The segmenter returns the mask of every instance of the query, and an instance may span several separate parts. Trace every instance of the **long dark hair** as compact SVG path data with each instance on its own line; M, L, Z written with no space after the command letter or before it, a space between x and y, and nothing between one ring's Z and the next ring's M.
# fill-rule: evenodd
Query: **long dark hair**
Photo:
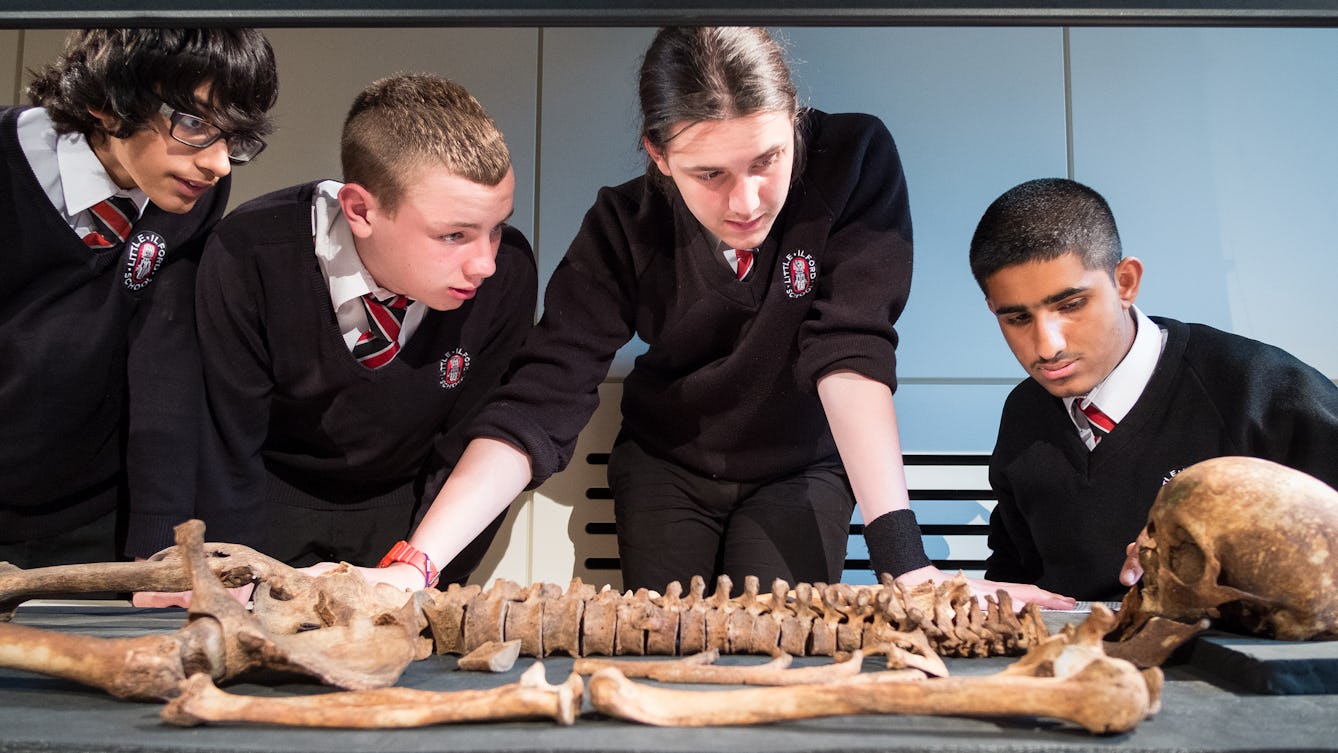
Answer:
M278 80L274 55L268 39L258 30L226 28L178 29L137 29L91 29L72 32L66 39L64 50L55 61L34 72L26 93L33 104L46 108L58 132L80 132L88 138L105 131L111 137L126 138L147 125L163 104L208 119L228 132L259 137L273 130L268 115L277 98ZM203 113L195 91L207 84L211 100ZM92 109L107 113L117 121L108 129L88 110Z
M677 134L673 129L677 123L720 120L766 112L785 112L795 124L795 179L802 169L802 134L798 124L800 107L782 47L764 29L757 27L667 27L660 30L644 55L639 76L639 92L642 117L641 140L663 151ZM662 181L665 177L650 163L647 171L652 180Z

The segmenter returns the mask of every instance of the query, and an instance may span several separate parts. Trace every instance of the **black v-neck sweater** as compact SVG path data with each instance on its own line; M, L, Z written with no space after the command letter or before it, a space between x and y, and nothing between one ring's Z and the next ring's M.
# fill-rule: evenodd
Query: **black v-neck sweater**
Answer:
M1208 458L1232 455L1256 456L1297 468L1338 487L1338 387L1320 373L1276 347L1200 325L1152 317L1167 333L1166 345L1148 384L1128 415L1090 453L1080 438L1062 403L1029 378L1013 390L1005 404L990 467L990 481L999 498L990 523L988 579L1035 583L1053 591L1081 599L1118 600L1127 589L1117 581L1127 544L1134 541L1162 484L1181 469Z
M205 235L224 210L230 183L226 177L186 214L171 214L149 203L123 246L99 251L89 250L47 199L18 142L16 128L20 108L0 108L0 324L0 427L0 541L18 541L49 536L88 523L116 508L128 490L128 555L146 556L172 543L172 527L194 514L199 425L203 402L192 300L198 259Z
M648 451L703 475L738 481L766 479L793 472L835 455L836 447L815 387L818 377L847 368L896 389L896 322L909 293L912 257L910 212L904 177L893 139L879 120L867 115L808 112L804 116L806 163L745 281L737 281L681 198L641 177L601 192L547 287L544 316L517 358L514 375L479 417L470 433L503 439L523 448L532 461L535 484L567 465L578 435L598 403L597 391L617 350L635 335L647 346L623 384L622 428Z
M315 252L312 223L313 182L276 191L243 204L218 225L205 250L198 288L199 331L211 417L199 510L213 539L260 546L260 507L269 500L318 509L353 509L430 501L463 447L462 429L497 384L533 320L537 294L537 274L531 248L519 230L505 229L494 273L462 307L451 311L429 311L392 362L376 371L361 366L345 344Z

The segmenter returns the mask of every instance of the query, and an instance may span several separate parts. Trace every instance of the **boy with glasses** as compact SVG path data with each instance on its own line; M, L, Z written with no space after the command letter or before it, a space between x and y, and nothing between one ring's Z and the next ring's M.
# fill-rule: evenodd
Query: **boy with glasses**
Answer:
M171 527L194 514L199 423L203 397L193 315L194 276L204 237L226 207L232 165L247 162L262 151L278 89L272 48L260 32L244 29L99 29L71 33L59 58L39 71L26 91L34 107L0 107L0 335L0 431L0 558L25 568L72 562L110 561L122 555L146 556L171 543Z

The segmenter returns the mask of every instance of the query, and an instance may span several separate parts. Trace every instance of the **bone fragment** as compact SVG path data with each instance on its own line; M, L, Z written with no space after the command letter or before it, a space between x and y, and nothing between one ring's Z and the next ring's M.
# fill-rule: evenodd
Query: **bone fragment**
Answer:
M458 669L469 671L478 671L498 673L508 671L513 667L521 652L521 640L516 640L502 642L490 642L482 645L460 658L457 663Z
M717 651L711 650L676 659L666 660L648 660L628 661L600 658L578 658L573 665L573 672L583 676L592 675L601 669L608 667L618 668L627 677L649 678L654 673L685 666L699 666L715 664L721 654Z
M933 649L922 632L906 632L884 629L882 632L867 636L865 640L866 652L872 655L883 653L887 656L887 669L916 668L929 676L946 677L949 673L945 662Z
M859 674L862 667L863 653L857 650L844 660L830 664L791 668L792 658L789 654L777 654L771 661L761 665L713 665L718 655L713 651L676 661L645 661L606 659L579 659L573 670L580 674L595 674L606 668L616 669L623 677L638 677L667 683L722 684L773 686L816 684L841 681Z
M1165 663L1177 649L1210 626L1210 620L1206 617L1190 624L1154 615L1145 620L1137 631L1125 639L1116 641L1105 641L1105 650L1109 656L1125 659L1142 668L1158 667Z
M196 675L184 684L183 692L162 710L163 721L182 726L224 722L316 727L355 728L408 728L450 723L551 718L560 724L571 725L580 711L583 694L583 681L573 673L562 685L552 686L545 681L542 664L537 662L515 683L492 689L439 692L402 688L388 688L280 698L236 695L218 689L206 675Z

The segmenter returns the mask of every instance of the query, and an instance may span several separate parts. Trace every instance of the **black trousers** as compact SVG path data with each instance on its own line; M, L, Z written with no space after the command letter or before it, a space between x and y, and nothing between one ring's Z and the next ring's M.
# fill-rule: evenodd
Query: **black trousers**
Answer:
M11 543L0 543L0 562L7 562L24 569L70 564L114 562L120 560L121 544L124 538L119 526L119 517L113 510L89 523L71 528L49 537L32 539Z
M621 436L611 453L607 475L615 503L616 528L625 589L645 588L662 592L671 581L679 581L686 590L693 574L705 577L709 594L719 574L729 575L735 593L741 593L746 575L757 575L764 593L776 577L789 582L839 582L844 564L850 520L856 503L843 466L835 459L787 475L760 482L725 481L698 475L672 462L650 455L633 440Z

